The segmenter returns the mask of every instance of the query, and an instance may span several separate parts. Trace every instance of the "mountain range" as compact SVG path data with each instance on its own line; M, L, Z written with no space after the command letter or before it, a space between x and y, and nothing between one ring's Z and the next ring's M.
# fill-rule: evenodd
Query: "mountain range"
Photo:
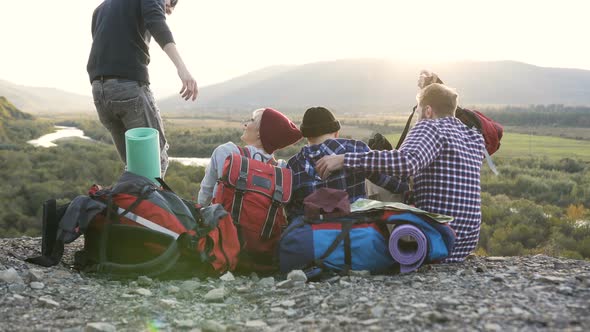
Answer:
M201 88L198 104L187 103L176 96L160 100L160 107L165 110L216 109L249 109L265 106L271 106L302 109L309 106L320 105L350 111L361 111L406 109L415 104L416 86L420 66L375 59L357 59L312 63L303 65L270 67L241 76L222 83ZM491 62L457 62L434 65L429 68L439 74L444 82L458 91L462 105L516 105L547 104L590 105L590 71L577 69L548 68L512 61Z
M159 100L159 106L163 113L188 113L214 111L250 111L255 108L269 106L281 109L304 109L310 106L321 105L342 111L355 112L405 110L415 104L417 76L422 66L379 59L351 59L286 66L271 66L245 74L218 84L202 87L196 103L184 101L176 95ZM464 61L431 65L427 69L435 71L447 85L458 89L461 105L518 105L545 104L590 105L590 70L541 67L514 61L475 62ZM93 111L94 107L90 97L68 93L57 89L23 87L0 80L0 96L5 95L19 108L32 113L42 112Z
M94 105L91 97L77 94L53 88L39 87L34 87L19 85L6 81L0 80L0 96L4 96L20 109L26 112L37 114L38 113L81 113L94 111Z

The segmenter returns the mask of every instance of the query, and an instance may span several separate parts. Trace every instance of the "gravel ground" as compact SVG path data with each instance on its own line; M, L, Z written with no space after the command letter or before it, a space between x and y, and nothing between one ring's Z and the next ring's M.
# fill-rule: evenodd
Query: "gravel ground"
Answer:
M335 276L321 282L304 282L301 274L296 272L289 275L262 278L255 275L239 276L228 274L220 278L163 281L142 277L133 280L115 281L88 274L81 274L64 264L51 268L43 268L23 262L21 258L38 254L40 238L23 237L15 239L0 239L0 330L5 331L184 331L371 331L394 330L406 331L441 330L523 331L553 330L590 331L590 262L549 257L541 255L522 257L471 257L463 264L425 266L413 274L372 276L360 271L348 276ZM80 248L81 241L67 247L65 262L71 262L73 251Z

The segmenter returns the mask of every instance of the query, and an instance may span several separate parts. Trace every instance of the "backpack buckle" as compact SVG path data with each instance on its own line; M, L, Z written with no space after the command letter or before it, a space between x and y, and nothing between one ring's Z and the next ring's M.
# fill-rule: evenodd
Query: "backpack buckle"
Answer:
M276 185L275 188L273 195L273 205L276 200L279 203L281 203L283 198L283 187L280 185Z

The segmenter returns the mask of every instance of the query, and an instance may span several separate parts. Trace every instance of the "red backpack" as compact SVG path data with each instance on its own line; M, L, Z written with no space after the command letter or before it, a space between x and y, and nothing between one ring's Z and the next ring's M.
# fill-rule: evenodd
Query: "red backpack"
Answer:
M235 269L240 248L236 229L229 214L220 205L197 210L194 204L179 197L162 181L163 189L146 178L126 171L112 188L103 188L93 185L87 196L78 196L66 206L57 209L54 199L44 204L42 256L29 259L30 262L45 266L55 265L61 260L65 243L69 243L84 234L84 249L76 254L75 265L81 270L99 272L118 277L124 277L141 275L154 276L172 275L177 276L188 276L202 274L218 274ZM204 215L214 210L210 217Z
M503 127L498 123L476 110L471 110L457 107L456 113L456 117L464 123L468 127L477 129L483 136L485 141L486 149L489 155L491 155L497 151L500 147L500 141L503 135Z
M497 151L500 147L500 141L503 135L503 127L498 123L476 110L471 110L457 107L455 116L468 127L477 129L482 135L485 141L486 149L489 155L491 155ZM407 121L407 122L401 136L395 149L399 149L406 137L413 117L418 106L414 106L413 110Z
M233 154L227 157L224 164L222 177L218 181L213 203L220 203L230 213L237 228L241 246L241 251L238 265L240 269L249 270L270 271L277 268L276 257L278 242L282 232L287 224L284 207L291 197L292 177L290 170L276 166L274 160L265 162L251 158L248 149L240 149L241 154Z

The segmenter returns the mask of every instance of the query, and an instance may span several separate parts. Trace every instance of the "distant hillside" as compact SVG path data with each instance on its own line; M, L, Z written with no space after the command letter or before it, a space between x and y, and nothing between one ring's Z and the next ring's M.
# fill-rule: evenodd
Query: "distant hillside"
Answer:
M0 80L0 96L4 96L10 100L14 105L23 110L34 114L43 113L54 113L89 112L94 111L92 97L75 94L52 88L33 87L23 86Z
M22 112L5 97L0 95L0 123L4 123L4 121L10 120L29 119L33 119L33 116L27 113Z
M415 103L417 77L421 66L374 59L362 59L312 63L303 65L271 67L249 73L222 83L201 88L197 103L187 103L176 96L163 99L159 104L163 112L168 113L190 110L250 110L257 107L272 106L280 108L303 109L312 105L323 105L345 111L370 111L405 110ZM438 73L446 83L459 91L462 104L493 105L563 104L570 105L590 105L590 70L547 68L511 61L493 62L460 62L439 64L426 67Z
M12 141L10 137L8 125L12 122L16 120L32 120L33 116L29 114L22 112L3 96L0 96L0 143L9 143Z

